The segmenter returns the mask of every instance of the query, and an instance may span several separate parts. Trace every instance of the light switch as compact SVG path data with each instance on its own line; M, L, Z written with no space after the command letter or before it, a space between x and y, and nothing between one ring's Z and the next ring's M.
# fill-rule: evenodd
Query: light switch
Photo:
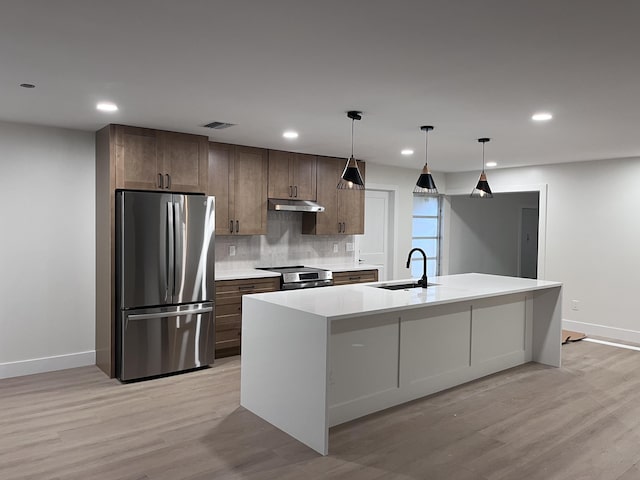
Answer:
M232 245L230 245L229 248L229 256L235 256L236 254L236 246Z

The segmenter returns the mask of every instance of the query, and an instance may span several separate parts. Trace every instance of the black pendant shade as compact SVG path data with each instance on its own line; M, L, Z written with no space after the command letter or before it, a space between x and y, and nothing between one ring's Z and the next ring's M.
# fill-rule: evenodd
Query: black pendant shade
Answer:
M356 159L354 157L350 157L344 169L339 182L337 186L338 189L364 189L364 182L358 167Z
M438 193L436 185L427 163L428 153L428 132L435 128L432 126L422 126L420 130L425 131L425 164L413 190L414 196L433 195Z
M428 167L425 166L422 171L417 181L416 186L422 189L432 190L434 194L437 193L437 188Z
M363 179L358 167L357 162L353 154L354 124L355 120L361 120L362 116L362 113L358 111L348 111L347 116L352 120L351 139L351 155L347 161L339 182L336 189L362 190L365 188Z
M484 150L485 144L490 141L490 138L479 138L478 142L482 143L483 147L482 164L482 170L477 184L470 194L470 198L494 198L491 190L484 170L485 160L485 154Z
M493 196L485 174L483 171L480 176L477 184L471 195L472 197L485 198L493 198Z

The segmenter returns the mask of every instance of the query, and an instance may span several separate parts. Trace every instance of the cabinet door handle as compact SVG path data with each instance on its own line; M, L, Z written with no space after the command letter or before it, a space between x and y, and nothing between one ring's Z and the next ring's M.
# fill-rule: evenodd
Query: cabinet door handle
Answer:
M236 233L239 233L239 222L240 221L236 220Z
M298 185L294 186L294 197L297 198L298 196L298 190L297 186Z
M241 290L253 290L257 287L254 285L247 285L245 286L239 286L238 289Z
M349 277L349 280L355 281L356 280L361 280L361 277L359 276L355 277Z
M341 222L339 222L338 225L338 233L342 232L341 231Z
M342 232L345 233L346 231L346 224L344 221L342 224Z
M162 189L163 187L163 178L162 174L158 173L158 188Z
M292 197L293 195L293 187L291 186L289 186L289 197Z
M230 220L230 233L233 233L233 220Z
M171 178L169 174L166 174L167 184L166 188L169 189L171 188Z

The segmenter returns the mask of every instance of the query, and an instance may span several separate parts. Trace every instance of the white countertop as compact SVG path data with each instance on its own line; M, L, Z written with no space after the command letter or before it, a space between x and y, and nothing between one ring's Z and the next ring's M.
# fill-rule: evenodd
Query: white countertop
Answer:
M262 270L254 269L222 270L216 269L215 274L215 280L233 280L270 277L277 277L281 274ZM333 272L356 271L377 269L377 266L368 264L357 264L349 263L347 264L305 264L305 266L316 268L327 269Z
M215 274L215 280L235 280L244 279L259 278L274 277L278 277L281 275L279 273L262 270L252 269L224 270L220 270L216 269Z
M306 264L305 266L316 268L327 269L333 272L358 271L365 270L377 270L379 266L368 264L355 264L351 263L345 264L317 264L313 263L311 264Z
M473 273L429 278L429 282L438 284L427 289L417 288L395 291L372 287L371 285L408 283L415 280L410 279L386 282L337 286L289 291L283 291L251 295L255 299L326 317L333 320L359 316L363 314L380 313L470 300L563 286L561 282L539 280Z

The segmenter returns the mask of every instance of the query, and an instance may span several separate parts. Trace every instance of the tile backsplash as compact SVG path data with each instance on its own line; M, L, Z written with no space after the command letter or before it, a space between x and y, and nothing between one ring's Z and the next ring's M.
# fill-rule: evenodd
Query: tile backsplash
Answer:
M267 223L268 229L267 235L253 236L216 236L215 253L216 269L224 271L229 270L261 267L312 264L346 264L355 262L355 251L346 252L347 243L354 244L354 235L305 235L301 234L302 226L302 214L298 212L279 212L269 210ZM230 255L230 247L235 247L235 256ZM335 243L338 251L334 252Z

